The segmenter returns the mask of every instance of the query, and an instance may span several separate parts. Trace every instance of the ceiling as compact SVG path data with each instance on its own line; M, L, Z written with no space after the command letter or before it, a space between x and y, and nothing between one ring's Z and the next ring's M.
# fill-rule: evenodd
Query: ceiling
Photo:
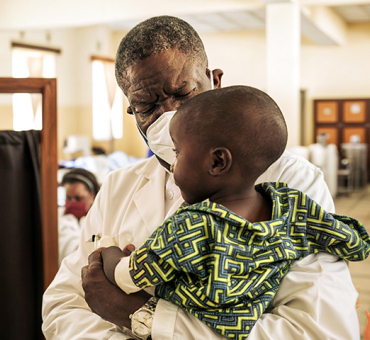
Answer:
M80 27L99 25L104 25L116 30L129 30L139 22L152 16L161 15L175 15L189 22L200 34L264 29L266 24L265 7L272 3L289 2L295 2L299 4L301 9L301 33L311 41L320 45L332 45L343 44L345 40L345 32L348 24L355 23L370 22L370 0L185 0L77 0L34 0L30 1L20 0L0 0L0 30L49 29L55 28Z
M348 23L369 22L370 22L370 5L349 5L347 6L334 6L333 8L336 13L340 16Z
M265 8L251 8L253 9L231 11L181 15L177 16L188 22L200 33L218 33L222 32L246 30L260 29L264 29L265 25ZM352 5L328 6L348 24L364 22L370 22L370 4L368 5ZM110 23L111 28L129 30L142 20L124 20Z
M265 8L258 8L258 9L218 12L178 15L176 15L190 24L200 33L215 33L231 31L236 31L254 29L263 29L265 26ZM122 21L109 24L112 28L121 29L130 29L136 25L141 20L130 20L126 21Z

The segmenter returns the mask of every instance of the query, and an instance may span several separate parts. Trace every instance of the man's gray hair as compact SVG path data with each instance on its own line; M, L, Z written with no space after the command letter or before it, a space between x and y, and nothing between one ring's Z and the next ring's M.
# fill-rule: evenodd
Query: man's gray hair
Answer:
M183 53L191 56L197 58L200 62L204 62L206 68L208 65L208 61L202 40L192 26L183 20L176 17L168 16L157 16L146 20L140 23L130 30L126 36L122 40L117 51L115 69L117 82L121 87L125 70L130 66L153 55L168 49L176 49Z

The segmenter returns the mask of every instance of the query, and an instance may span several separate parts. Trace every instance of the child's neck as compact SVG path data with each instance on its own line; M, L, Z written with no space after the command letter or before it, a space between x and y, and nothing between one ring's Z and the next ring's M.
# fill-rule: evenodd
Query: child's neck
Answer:
M223 197L219 197L215 199L209 199L213 202L220 204L224 206L228 209L244 218L250 222L266 221L271 219L272 211L272 203L269 197L265 196L258 192L253 188L253 190L249 190L241 194L233 195L228 195Z

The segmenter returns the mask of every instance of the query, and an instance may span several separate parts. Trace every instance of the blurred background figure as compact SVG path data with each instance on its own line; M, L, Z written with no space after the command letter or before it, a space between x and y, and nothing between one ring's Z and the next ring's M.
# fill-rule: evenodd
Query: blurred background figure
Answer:
M84 169L73 169L63 176L61 184L64 187L66 195L64 206L59 208L58 215L59 255L59 263L68 255L78 248L80 233L82 227L86 216L95 199L100 187L94 174Z
M367 321L364 332L364 338L362 339L366 340L370 340L370 313L367 311L366 310Z

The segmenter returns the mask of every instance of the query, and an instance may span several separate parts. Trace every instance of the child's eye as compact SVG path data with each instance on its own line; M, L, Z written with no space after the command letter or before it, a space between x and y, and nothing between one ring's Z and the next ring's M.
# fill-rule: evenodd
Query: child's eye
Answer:
M174 148L175 149L172 149L176 156L178 155L178 151Z

